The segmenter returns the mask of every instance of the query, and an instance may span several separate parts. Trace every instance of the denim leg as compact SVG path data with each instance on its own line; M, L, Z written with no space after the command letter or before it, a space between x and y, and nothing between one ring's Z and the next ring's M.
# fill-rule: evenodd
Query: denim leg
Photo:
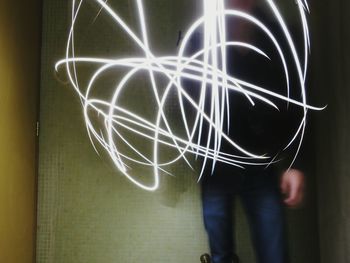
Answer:
M284 215L282 201L277 187L273 184L272 180L267 180L266 176L257 177L255 176L249 178L249 174L240 194L243 205L247 215L250 226L257 259L257 262L262 263L287 263Z
M207 232L209 240L209 244L211 252L212 262L215 263L232 263L233 251L234 242L233 244L232 221L232 194L226 193L223 191L209 191L202 189L202 194L203 216L205 228Z

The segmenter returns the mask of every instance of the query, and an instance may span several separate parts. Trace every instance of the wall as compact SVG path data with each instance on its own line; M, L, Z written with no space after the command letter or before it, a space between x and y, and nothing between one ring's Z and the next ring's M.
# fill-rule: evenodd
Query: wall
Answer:
M34 262L34 258L36 214L35 204L36 196L36 129L38 93L39 87L39 66L41 29L40 25L41 9L40 1L24 1L1 0L0 5L0 128L0 215L0 262L13 263L19 263Z
M86 132L79 100L71 86L67 84L64 68L55 73L54 66L56 61L64 57L68 28L70 21L71 1L51 0L44 2L42 66L42 79L40 120L41 124L39 158L38 235L37 262L73 263L150 262L199 262L199 256L208 250L206 244L206 237L202 226L198 186L194 176L182 173L178 169L178 177L162 176L161 189L154 193L141 190L133 185L108 162L109 158L101 152L100 158L92 147ZM79 23L75 38L77 42L76 50L77 54L109 56L119 56L135 51L134 46L104 12L93 22L99 10L94 1L85 1L78 19ZM152 46L163 53L176 49L178 30L183 29L179 24L186 21L181 17L176 17L175 9L179 11L184 1L157 1L147 2L147 11L153 14L148 16L148 23L163 21L155 30L150 30ZM137 28L134 10L135 1L108 1L133 28ZM145 114L149 114L148 97L143 90L148 89L144 80L138 79L137 89L131 89L136 97L133 101ZM97 96L106 92L115 85L119 72L115 71L99 88ZM91 75L88 67L78 65L82 83ZM169 33L169 25L173 22L175 27ZM153 40L162 38L162 42Z
M208 251L206 238L201 217L200 193L194 175L189 173L189 168L180 166L173 168L177 178L163 176L160 189L154 193L142 191L127 181L108 161L108 157L104 155L98 156L91 145L84 125L80 102L72 87L68 83L64 70L54 71L55 62L64 57L67 34L69 28L71 1L49 0L44 2L42 69L41 109L40 114L41 129L40 133L37 262L74 263L147 262L199 262L199 255ZM95 19L99 10L93 1L85 1L75 35L77 41L76 52L88 56L96 55L114 57L140 53L103 12ZM175 51L179 30L185 31L193 16L187 0L175 1L154 0L145 1L151 46L161 54L171 54ZM304 207L297 211L293 210L288 212L290 241L292 262L303 263L318 263L317 208L315 204L314 178L311 173L309 197ZM239 206L236 223L238 246L238 253L244 262L254 262L247 224ZM149 99L145 91L148 87L145 80L139 79L129 86L135 100L127 100L128 104L136 105L143 114L149 114ZM116 1L107 1L139 33L135 10L135 1L131 0ZM117 84L118 71L106 81L101 83L103 93ZM92 74L88 67L79 65L79 72L83 74L81 79L82 83Z
M319 98L319 103L328 104L327 108L317 119L317 133L316 143L317 147L315 153L317 161L317 168L316 172L318 180L320 245L321 263L331 262L344 263L350 262L350 222L349 218L350 212L350 155L349 151L350 147L350 119L349 115L350 109L350 31L348 24L350 12L350 2L345 0L335 1L327 1L314 1L313 6L317 14L313 20L315 48L313 58L314 62L313 73L315 82L314 83L317 93L315 97Z

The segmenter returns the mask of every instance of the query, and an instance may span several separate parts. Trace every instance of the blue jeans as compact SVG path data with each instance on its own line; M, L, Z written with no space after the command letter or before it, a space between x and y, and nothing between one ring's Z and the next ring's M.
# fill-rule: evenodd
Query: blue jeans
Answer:
M245 175L233 175L228 182L224 180L217 182L204 182L202 185L202 199L204 223L208 236L212 259L212 263L232 263L235 245L233 237L232 214L232 202L235 195L239 196L241 200L248 219L254 248L256 254L257 262L262 263L287 263L286 249L285 230L282 200L275 180L271 176L265 175L247 174Z

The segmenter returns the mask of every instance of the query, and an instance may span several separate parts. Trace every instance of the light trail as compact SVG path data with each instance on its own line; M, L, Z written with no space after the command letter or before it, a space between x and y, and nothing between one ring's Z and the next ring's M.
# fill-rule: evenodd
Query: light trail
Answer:
M99 143L106 151L115 165L129 180L142 189L153 191L159 187L159 179L160 173L170 174L166 168L182 159L191 167L188 155L200 156L203 160L198 181L202 177L204 169L210 164L213 173L217 161L242 168L249 166L267 166L278 161L277 155L260 154L249 151L228 135L230 124L230 114L229 93L242 94L254 106L257 100L279 111L274 101L279 100L300 107L303 113L297 129L282 151L295 144L297 148L294 154L292 164L298 155L304 136L308 111L324 109L307 104L305 83L310 45L307 17L308 7L305 0L296 0L302 26L304 51L302 59L298 56L293 39L283 18L273 0L264 0L271 10L282 31L288 45L288 50L282 47L272 31L261 21L247 12L225 8L224 0L203 0L203 16L199 17L188 29L182 41L177 54L168 56L156 56L150 45L143 0L135 0L141 31L140 35L133 31L117 12L110 7L106 0L89 0L99 5L98 15L107 15L141 50L144 56L118 59L76 56L75 43L75 29L78 15L85 0L72 0L71 24L66 49L66 57L56 63L55 69L65 66L69 81L79 96L82 104L87 131L91 142L96 151L95 143ZM266 88L228 74L227 55L227 47L246 49L267 60L271 60L265 51L250 43L228 40L226 20L231 17L246 21L265 34L275 49L284 75L287 95L280 94ZM128 87L130 81L141 73L147 73L151 89L151 93L156 103L150 106L156 109L157 113L152 120L141 116L130 109L120 106L121 95ZM119 81L109 102L91 95L98 79L104 72L121 68L127 72ZM185 135L179 135L171 124L171 119L165 111L166 105L175 100L174 90L179 104L179 112ZM132 164L152 167L153 182L147 185L135 178L131 173ZM128 139L123 132L126 132L152 142L152 157L148 156ZM298 74L300 92L302 96L301 102L290 97L290 81L289 70L292 66ZM194 54L188 56L185 52L194 33L203 28L203 47ZM87 85L81 86L77 64L90 64L98 67L89 80ZM183 85L184 79L199 83L199 98L197 102ZM158 159L162 153L160 147L176 151L176 155L165 161ZM93 113L103 119L103 127L97 127L92 120ZM186 115L185 105L190 105L196 113L191 119ZM221 151L223 141L232 147L232 153ZM169 81L165 86L157 80L160 75ZM287 63L286 52L292 55L293 63ZM129 153L118 146L122 143L127 146ZM209 100L209 110L204 109ZM224 131L225 123L227 127Z

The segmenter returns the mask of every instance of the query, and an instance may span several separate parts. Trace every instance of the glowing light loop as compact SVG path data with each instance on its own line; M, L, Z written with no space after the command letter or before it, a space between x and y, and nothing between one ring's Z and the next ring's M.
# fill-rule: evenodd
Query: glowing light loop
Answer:
M242 168L255 165L265 166L278 161L276 156L261 155L247 150L227 134L223 127L225 122L230 126L229 119L230 109L228 94L233 91L244 95L253 107L256 101L260 101L278 110L277 106L272 99L278 99L302 108L303 114L298 128L283 150L296 143L297 147L292 163L297 156L304 137L308 110L323 110L307 104L305 84L310 44L306 13L310 10L305 0L296 0L303 31L304 50L303 59L298 56L294 42L283 18L273 0L265 0L281 28L293 58L294 65L288 65L284 52L273 32L260 20L246 12L225 8L224 0L204 0L204 14L189 27L182 41L177 54L172 56L156 56L150 46L148 36L145 11L142 0L136 0L141 31L140 37L127 24L104 0L94 0L101 8L99 15L103 10L143 52L144 56L117 59L75 56L75 29L77 18L84 0L73 0L72 13L72 21L68 37L65 58L57 62L56 69L64 65L70 82L80 98L84 112L84 117L88 133L92 144L99 143L108 153L116 167L132 182L143 189L151 191L158 189L160 173L171 174L166 170L168 166L182 159L191 167L187 154L203 157L202 169L199 176L199 180L210 159L213 172L217 161ZM228 47L237 47L247 49L259 56L270 59L264 50L250 43L239 41L228 41L226 33L226 17L235 17L246 21L263 32L271 42L279 56L286 83L287 95L280 94L228 74L226 56ZM122 106L119 101L122 93L127 88L130 81L141 72L148 73L150 84L156 104L157 113L154 122ZM94 98L91 94L97 80L104 72L118 68L127 70L126 74L121 78L110 101ZM175 89L186 136L179 136L172 127L165 111L166 104L175 99L169 95ZM153 143L153 153L151 158L142 152L125 137L119 129L124 129ZM153 168L153 183L149 185L142 183L131 174L130 163L147 166ZM200 28L204 29L203 48L191 56L186 56L185 51L194 32ZM93 64L99 67L92 75L87 86L82 89L80 85L77 63ZM289 67L296 67L302 96L301 101L290 98ZM199 101L194 100L183 85L184 80L191 80L200 83ZM165 146L176 151L177 155L166 161L159 162L160 146ZM95 127L91 118L91 112L97 113L104 121L103 131ZM184 103L191 105L196 112L193 122L187 118ZM238 154L230 154L221 150L222 140L226 141ZM160 90L157 78L159 74L167 78L168 84ZM137 158L122 151L117 143L122 141ZM208 127L208 135L204 139L202 131L205 122ZM210 110L205 112L204 106L209 98ZM209 88L211 97L205 95ZM205 139L206 143L200 143Z

